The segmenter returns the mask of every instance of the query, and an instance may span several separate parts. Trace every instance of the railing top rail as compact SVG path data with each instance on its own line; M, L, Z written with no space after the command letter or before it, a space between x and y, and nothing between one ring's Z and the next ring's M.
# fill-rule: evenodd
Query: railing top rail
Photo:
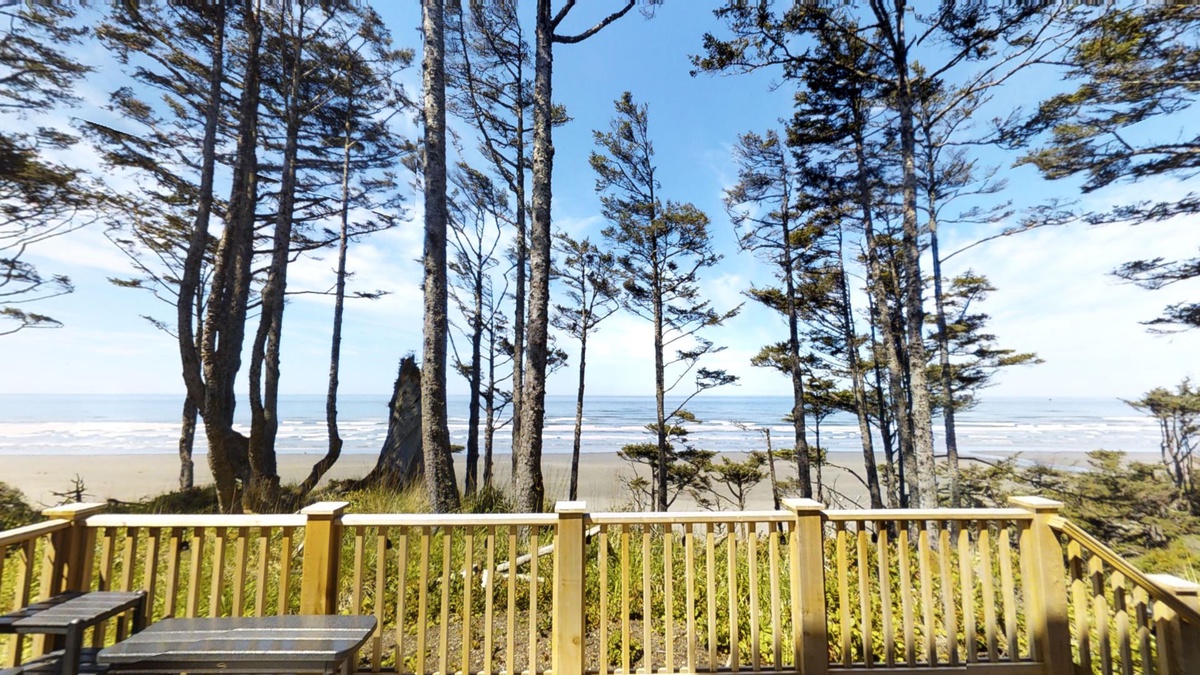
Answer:
M825 510L824 515L827 520L840 522L851 521L1004 521L1028 521L1033 519L1033 513L1028 510L1017 508L967 509L936 508L938 509L885 509L871 510L867 509Z
M681 524L708 523L721 524L732 523L789 522L795 518L791 513L784 511L745 511L739 512L701 511L699 512L615 512L593 513L588 515L588 523L598 525L629 524Z
M1085 549L1122 574L1148 593L1153 601L1162 602L1175 612L1186 622L1195 625L1200 625L1200 612L1139 570L1115 552L1074 523L1064 518L1056 518L1051 521L1051 527L1058 532L1076 541Z
M86 522L88 527L137 527L142 528L181 527L303 527L306 522L306 516L299 514L98 514L88 518Z
M17 543L23 543L29 540L51 533L65 529L71 526L71 521L62 519L50 520L0 532L0 546L5 546Z
M347 514L340 520L345 527L372 526L389 527L394 526L459 527L500 526L549 526L558 522L558 515L551 513L545 514Z

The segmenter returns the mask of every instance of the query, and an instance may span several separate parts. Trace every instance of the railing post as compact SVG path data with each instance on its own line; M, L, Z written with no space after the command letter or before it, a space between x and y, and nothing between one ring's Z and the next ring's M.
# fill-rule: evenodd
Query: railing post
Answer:
M586 503L578 501L561 501L556 504L555 511L558 517L555 546L556 562L556 574L554 592L552 655L552 666L554 675L582 675L584 668L583 638L584 634L584 569L585 551L584 524L587 513Z
M794 514L795 521L791 545L791 570L794 619L793 623L796 669L802 675L825 675L828 671L828 646L824 564L823 504L811 499L788 498L783 500L783 506Z
M88 535L86 523L87 518L104 510L106 505L101 503L73 503L44 509L42 515L49 519L59 519L71 521L71 527L52 534L45 555L41 584L42 594L47 597L66 591L86 591L85 583L90 580L89 569L92 558L91 552L94 542Z
M1063 506L1061 502L1034 496L1010 497L1011 503L1034 514L1028 541L1030 550L1021 550L1020 556L1029 556L1023 570L1029 570L1031 578L1022 580L1028 596L1027 603L1039 659L1044 663L1046 673L1069 673L1074 669L1068 615L1068 601L1065 581L1066 571L1062 546L1051 525L1051 521L1056 517Z
M1161 602L1156 602L1154 619L1156 626L1159 672L1163 675L1195 675L1200 673L1200 626L1182 621L1176 612ZM1200 585L1166 574L1151 574L1149 578L1192 608L1200 612Z
M341 550L342 529L341 517L349 502L320 502L300 510L307 518L303 553L300 613L310 615L335 614L337 610L337 588Z

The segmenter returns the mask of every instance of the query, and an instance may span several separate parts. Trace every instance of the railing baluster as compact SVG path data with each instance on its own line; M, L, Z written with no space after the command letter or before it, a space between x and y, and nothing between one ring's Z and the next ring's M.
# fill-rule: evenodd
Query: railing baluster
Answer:
M943 605L943 624L945 632L948 652L948 661L951 666L957 666L959 662L958 649L958 641L957 620L954 601L954 592L951 574L951 544L949 522L938 522L934 525L938 528L939 546L938 556Z
M934 598L931 569L932 565L930 552L929 529L924 522L919 522L918 539L919 573L921 582L922 604L924 621L926 662L932 667L937 665L936 638L934 616Z
M248 528L240 526L237 530L237 538L235 549L234 584L232 602L232 616L243 616L243 609L246 569L248 553L247 548Z
M21 563L18 569L12 607L15 612L30 603L37 539L30 539L18 544L21 557ZM9 639L9 649L6 661L6 667L12 667L21 664L24 639L22 635L11 635Z
M979 574L982 586L985 626L988 655L988 662L998 662L999 655L997 631L997 623L996 600L990 528L990 521L977 523L977 546L979 553Z
M496 528L490 524L487 528L486 551L486 565L484 573L485 587L484 648L483 675L492 675L493 633L494 622L495 550Z
M166 590L164 599L163 616L174 616L178 593L180 562L182 547L181 537L183 528L166 528L166 533L169 538L166 578Z
M1081 670L1091 673L1091 649L1089 611L1082 549L1078 541L1070 540L1067 547L1068 565L1068 571L1071 581L1070 595L1075 619L1075 637L1078 650L1078 664Z
M665 666L666 672L671 673L675 672L674 663L674 611L673 558L674 553L673 540L673 530L671 524L664 525L663 538L664 585L664 622Z
M841 663L843 667L850 667L853 662L851 650L851 612L849 599L848 572L847 531L844 523L839 521L835 524L836 542L836 570L837 576L838 598Z
M147 528L147 542L144 563L142 587L147 593L146 618L148 622L153 620L158 588L158 575L157 571L160 552L160 542L162 533L160 528Z
M372 657L371 664L372 672L379 672L381 668L382 654L382 640L385 616L386 572L387 564L388 530L384 527L378 527L376 534L376 556L375 560L376 574L374 613L376 624L372 640Z
M642 593L643 653L641 667L647 673L653 673L653 649L652 640L653 626L651 608L651 533L649 524L643 524L641 528L642 532L642 573L641 577Z
M281 528L280 553L280 567L278 593L278 615L288 614L290 607L290 593L292 546L294 528L289 526Z
M915 622L912 591L913 587L911 571L911 545L909 539L909 524L905 521L897 521L898 538L897 551L899 558L900 590L902 588L901 599L903 621L905 653L906 662L909 668L916 666Z
M1036 625L1044 618L1039 616L1036 610L1036 604L1041 601L1034 596L1033 590L1035 581L1033 577L1036 572L1031 566L1033 546L1032 540L1033 532L1031 523L1021 523L1019 531L1019 566L1021 577L1021 586L1023 605L1025 612L1026 636L1029 659L1036 661L1043 657L1039 652L1040 647L1035 636Z
M1133 597L1135 608L1136 629L1139 658L1141 665L1141 671L1143 675L1153 675L1155 662L1151 651L1150 634L1150 617L1148 608L1149 598L1145 590L1138 585L1133 591Z
M205 528L199 527L193 527L189 546L191 554L190 559L186 612L186 617L198 617L200 612L200 596L203 577L203 555L206 536Z
M355 528L354 545L354 556L352 570L351 603L351 613L357 615L361 614L362 604L363 569L365 550L365 526L360 525Z
M630 595L631 591L630 578L630 536L629 525L625 524L621 527L620 542L621 591L621 617L622 621L621 634L622 671L623 675L630 675L631 671L630 650Z
M686 576L687 634L688 668L690 673L696 673L698 669L697 656L696 598L695 591L696 570L694 548L696 532L694 526L690 528L686 523L684 527L685 537L685 561L688 572Z
M1097 649L1100 659L1100 667L1102 675L1112 675L1113 670L1112 657L1112 649L1109 632L1110 616L1104 580L1104 563L1098 556L1092 556L1088 562L1088 571L1091 581L1093 618L1097 631Z
M779 533L777 529L772 527L769 532L768 539L771 615L772 643L772 654L774 669L778 671L782 669L782 647L780 636L783 629L781 617L781 604L779 558ZM689 617L693 608L689 607ZM692 575L689 575L689 583Z
M706 528L706 591L708 630L708 672L715 672L717 668L716 584L715 555L715 523L709 522Z
M890 571L890 546L888 524L884 521L876 521L877 539L877 570L880 592L881 617L884 646L884 655L885 665L890 668L895 666L896 658L895 632L893 622L893 614ZM908 588L900 588L901 594L908 593Z
M395 668L397 673L403 673L404 655L404 630L406 615L406 592L408 585L408 551L409 527L399 527L398 531L397 556L398 581L397 598L397 616L395 632Z
M969 663L977 663L976 608L973 575L973 564L969 529L964 522L958 532L959 574L960 578L962 611L964 634L965 659Z
M448 658L450 613L449 609L452 547L453 529L446 527L440 531L443 543L440 608L439 655L439 672L443 675L450 674ZM533 614L531 609L531 620Z
M1002 596L1004 604L1004 617L1008 656L1008 660L1012 662L1019 661L1017 610L1015 597L1015 586L1011 556L1012 536L1008 522L1004 520L999 531L998 549L1000 556Z
M529 544L530 548L529 575L529 654L528 669L529 675L535 675L537 671L538 624L537 620L538 604L538 581L539 545L540 528L535 525L530 527Z
M598 549L599 589L600 594L599 603L599 669L600 675L609 675L609 659L608 655L609 637L608 633L609 625L608 607L609 603L608 576L608 559L609 555L608 532L608 525L600 525Z
M865 521L856 521L857 537L857 557L862 637L863 662L866 667L871 668L874 662L873 655L872 592L870 582L870 566L868 553L869 537Z
M426 671L425 663L426 659L426 636L428 627L427 616L428 585L430 550L430 528L422 525L419 529L419 557L418 578L417 621L414 627L416 632L416 675L425 675Z
M517 549L518 542L517 527L510 525L508 529L508 538L509 564L507 572L507 619L506 670L508 675L513 675L517 673L515 648L516 622L516 597Z
M1113 609L1115 616L1116 635L1121 671L1123 675L1132 675L1133 669L1129 627L1129 617L1126 594L1126 583L1124 573L1114 569L1110 575L1110 583L1113 594Z
M474 528L466 527L464 535L463 584L462 635L461 671L463 675L470 675L471 623L473 617L472 604L472 594L474 582L473 564L474 558Z
M214 531L214 541L212 557L212 572L209 605L209 616L214 618L220 615L225 577L224 564L225 566L226 528L217 526Z
M266 610L266 595L268 584L268 573L270 558L270 549L271 529L266 526L259 526L258 544L256 548L256 566L254 616L265 616ZM281 564L286 564L286 556L281 556ZM279 589L278 594L285 595L283 589Z
M757 523L749 523L747 529L749 588L749 595L752 669L757 672L761 670L760 637L760 612L758 590L759 583L758 564L758 540ZM668 671L672 670L668 666Z
M730 628L730 665L732 672L740 671L739 654L738 607L739 593L737 579L737 549L736 545L737 535L735 523L731 522L727 524L727 566L729 609L728 619Z

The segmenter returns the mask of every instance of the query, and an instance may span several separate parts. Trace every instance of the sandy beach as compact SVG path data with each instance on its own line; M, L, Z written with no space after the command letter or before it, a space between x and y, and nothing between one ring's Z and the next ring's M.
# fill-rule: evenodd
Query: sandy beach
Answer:
M0 456L0 480L21 489L34 506L49 506L62 501L52 493L68 491L75 475L81 477L86 487L87 499L98 501L109 499L132 501L177 489L178 457L172 454L94 455L56 455ZM586 453L581 456L579 497L594 511L630 508L633 501L622 477L630 476L632 466L613 453ZM824 469L824 484L852 499L862 501L866 491L854 474L861 475L863 462L860 453L828 453L830 465ZM570 455L548 454L543 456L544 477L548 497L565 500L568 491ZM342 455L326 479L360 478L374 466L376 456L367 454ZM305 454L284 454L277 457L280 474L284 482L297 482L305 477L318 456ZM1084 453L1022 453L1022 459L1066 467L1087 463ZM765 480L752 492L748 508L767 509L772 507L769 484ZM509 481L509 455L496 457L496 480L503 484ZM197 483L208 482L209 474L205 458L198 457L196 469ZM672 508L679 510L694 508L694 503L684 495ZM1152 462L1157 460L1156 455L1130 455L1130 459ZM456 455L455 460L461 476L464 458ZM732 459L741 459L737 453L728 453Z

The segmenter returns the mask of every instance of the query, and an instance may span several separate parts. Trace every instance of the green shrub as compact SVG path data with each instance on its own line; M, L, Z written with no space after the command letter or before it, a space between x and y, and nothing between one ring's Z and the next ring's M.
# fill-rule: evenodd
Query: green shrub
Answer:
M12 529L33 523L41 520L40 514L27 502L22 491L6 483L0 482L0 531Z

